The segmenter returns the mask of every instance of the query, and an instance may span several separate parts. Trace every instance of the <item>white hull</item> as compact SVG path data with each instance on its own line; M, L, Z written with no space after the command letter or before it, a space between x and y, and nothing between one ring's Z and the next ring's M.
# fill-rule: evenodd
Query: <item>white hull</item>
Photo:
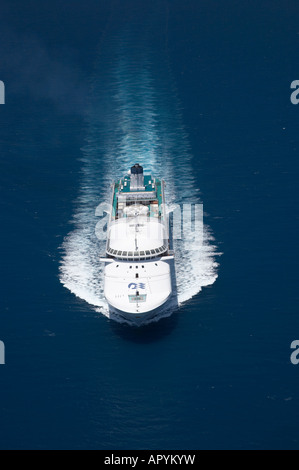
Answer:
M105 270L104 288L105 292L105 296L110 307L116 311L120 312L130 320L139 322L155 315L160 308L168 301L172 293L171 270L169 262L157 258L156 260L135 262L122 262L116 260L107 264Z
M155 309L142 314L143 315L138 315L122 311L117 309L111 305L109 305L109 310L110 318L116 317L117 319L120 318L125 322L131 325L138 326L142 326L147 324L157 319L162 315L163 316L162 312L167 312L167 308L170 303L171 296L162 306Z

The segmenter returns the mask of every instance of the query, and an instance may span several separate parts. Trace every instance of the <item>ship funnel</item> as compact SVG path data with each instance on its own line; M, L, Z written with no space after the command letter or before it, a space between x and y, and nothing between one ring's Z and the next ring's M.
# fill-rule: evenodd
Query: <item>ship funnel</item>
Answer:
M144 182L143 167L141 166L138 163L131 167L130 187L131 190L143 190L145 189Z

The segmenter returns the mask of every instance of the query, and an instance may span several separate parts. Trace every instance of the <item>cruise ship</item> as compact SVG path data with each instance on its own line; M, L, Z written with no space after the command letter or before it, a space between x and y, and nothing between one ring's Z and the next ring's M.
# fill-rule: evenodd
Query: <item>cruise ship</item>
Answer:
M168 217L166 212L164 190L165 184L163 180L144 174L143 167L137 163L129 170L128 174L113 184L110 216L107 231L106 255L100 260L105 263L104 276L104 294L109 306L110 312L115 313L135 324L141 324L156 316L164 305L168 302L172 294L172 262L174 255L170 249Z

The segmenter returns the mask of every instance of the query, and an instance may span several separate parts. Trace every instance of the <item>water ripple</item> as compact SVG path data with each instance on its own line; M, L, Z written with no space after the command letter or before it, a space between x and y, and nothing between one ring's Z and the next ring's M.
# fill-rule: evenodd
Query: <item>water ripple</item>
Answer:
M65 239L60 269L60 280L66 288L105 315L109 316L108 307L104 297L103 280L103 266L99 259L105 250L105 243L95 237L95 226L98 220L94 213L97 205L104 201L109 203L111 182L126 173L133 163L139 162L146 170L166 180L166 199L169 204L181 205L185 203L198 204L202 202L195 184L191 162L192 158L188 137L183 125L179 102L165 53L154 56L149 46L143 43L139 43L130 31L116 34L110 41L101 56L95 76L92 82L86 143L82 151L82 169L81 182L76 211L73 217L74 229ZM196 234L190 234L184 239L174 241L178 302L182 304L200 292L202 287L213 284L217 277L218 264L216 260L217 251L210 228L204 226L203 244L196 245ZM169 311L161 312L161 316L170 315Z

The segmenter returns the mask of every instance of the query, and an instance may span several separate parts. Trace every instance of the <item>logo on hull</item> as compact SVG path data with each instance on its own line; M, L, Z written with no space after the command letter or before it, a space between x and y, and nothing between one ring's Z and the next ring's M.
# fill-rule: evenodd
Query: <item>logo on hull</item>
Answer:
M145 289L146 287L144 283L130 283L128 286L128 288L132 290L141 289Z

